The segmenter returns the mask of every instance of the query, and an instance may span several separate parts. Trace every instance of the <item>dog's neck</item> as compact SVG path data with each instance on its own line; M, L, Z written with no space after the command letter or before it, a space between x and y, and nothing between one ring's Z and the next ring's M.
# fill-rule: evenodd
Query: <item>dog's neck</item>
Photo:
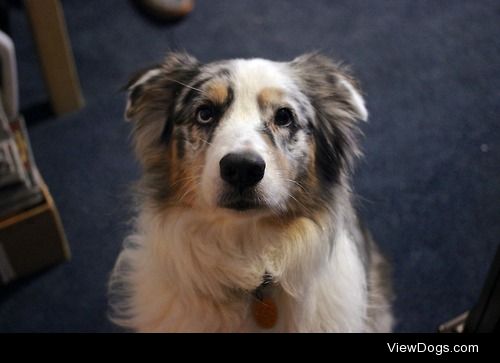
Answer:
M300 217L286 219L266 218L228 218L215 214L208 214L185 208L172 208L160 213L143 213L140 224L148 242L160 256L166 256L164 261L157 267L165 277L165 281L175 286L181 286L183 294L201 295L219 301L234 299L235 294L247 294L256 291L261 284L265 273L272 275L275 282L291 295L303 295L306 284L304 280L310 279L314 269L321 266L320 261L329 254L330 245L327 239L331 234L332 222L329 215L321 216L316 220Z
M263 274L261 283L253 290L252 294L256 299L261 300L263 299L264 292L266 288L270 287L273 283L274 282L274 278L272 274L267 271Z

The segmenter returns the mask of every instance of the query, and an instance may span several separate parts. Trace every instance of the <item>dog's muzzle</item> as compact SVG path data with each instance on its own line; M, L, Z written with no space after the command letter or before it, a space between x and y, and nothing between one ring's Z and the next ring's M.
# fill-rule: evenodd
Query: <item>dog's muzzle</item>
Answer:
M264 159L254 152L245 151L247 152L230 153L224 156L220 161L220 176L228 185L220 201L223 207L239 210L244 210L259 207L255 188L264 177L266 165Z

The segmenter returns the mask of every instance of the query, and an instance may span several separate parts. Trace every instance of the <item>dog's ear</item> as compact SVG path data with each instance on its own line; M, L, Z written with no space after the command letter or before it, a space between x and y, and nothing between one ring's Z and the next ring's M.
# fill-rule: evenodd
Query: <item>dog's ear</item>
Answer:
M158 78L162 75L161 65L155 65L139 71L134 74L124 88L128 92L127 97L127 102L124 116L127 121L132 121L138 113L139 105L142 98L148 89L151 89L157 77Z
M323 102L332 102L352 120L358 120L367 121L368 115L364 100L359 89L359 84L353 77L347 67L333 61L323 55L316 53L309 53L296 58L291 62L291 66L296 70L299 77L305 82L306 90L309 91L316 101Z
M174 101L179 89L197 74L199 70L199 62L194 58L186 53L171 52L167 54L166 58L162 64L147 68L139 72L131 78L126 87L128 93L128 97L125 112L125 119L129 121L135 121L139 122L145 118L150 118L154 115L162 112L165 117Z
M176 101L183 88L199 73L200 65L196 59L185 53L168 53L163 63L159 65L141 71L132 78L127 86L128 96L127 105L125 111L125 118L133 123L133 137L136 154L141 158L148 158L149 150L153 150L160 144L166 144L170 142L174 127L175 120L173 120Z
M358 127L358 120L367 121L368 115L364 100L359 89L358 84L350 74L347 68L333 62L329 58L315 53L301 56L293 60L290 65L303 91L309 99L315 111L315 117L312 124L316 148L316 166L322 180L329 184L338 181L341 172L348 172L354 159L360 152L357 141Z

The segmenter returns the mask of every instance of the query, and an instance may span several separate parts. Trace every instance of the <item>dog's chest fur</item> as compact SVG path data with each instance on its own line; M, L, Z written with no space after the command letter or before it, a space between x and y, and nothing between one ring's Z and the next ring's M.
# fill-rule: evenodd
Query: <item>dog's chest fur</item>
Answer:
M273 331L364 331L367 314L366 274L354 242L340 222L334 229L327 219L321 226L309 219L299 218L282 225L271 224L261 220L237 221L199 215L193 212L179 209L171 211L160 217L143 213L139 222L139 232L131 237L120 257L114 283L128 288L129 298L119 313L124 320L118 322L140 331L260 331L249 309L254 298L252 291L260 285L265 270L273 275L275 282L269 291L278 308L278 321Z

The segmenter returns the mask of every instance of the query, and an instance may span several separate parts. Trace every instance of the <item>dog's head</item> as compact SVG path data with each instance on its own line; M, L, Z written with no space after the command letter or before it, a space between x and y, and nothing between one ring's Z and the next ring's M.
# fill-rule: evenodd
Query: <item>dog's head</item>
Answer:
M132 79L128 86L128 100L125 116L134 123L134 140L136 152L144 168L143 190L157 206L187 206L217 210L233 210L241 212L260 211L278 214L304 212L316 207L330 197L333 188L343 182L354 157L359 153L356 141L357 121L367 119L367 112L356 83L346 70L320 55L314 54L305 55L287 63L256 59L245 60L239 59L203 64L187 54L170 53L161 65L145 70Z

